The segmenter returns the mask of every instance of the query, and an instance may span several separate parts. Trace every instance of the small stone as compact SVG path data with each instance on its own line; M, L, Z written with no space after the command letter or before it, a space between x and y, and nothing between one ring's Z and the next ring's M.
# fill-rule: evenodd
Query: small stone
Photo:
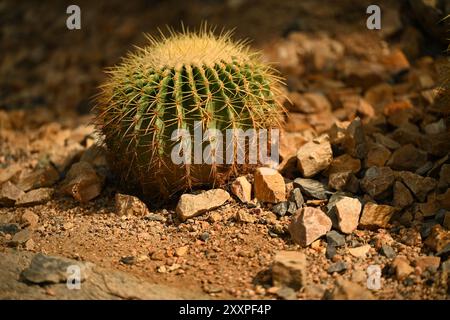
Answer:
M18 232L19 232L20 229L18 225L14 223L0 223L0 232L11 235L13 235Z
M216 212L212 212L209 217L209 221L215 223L213 222L218 222L222 220L222 215Z
M395 212L395 208L387 205L380 205L370 202L365 204L359 223L362 228L371 229L375 229L379 227L386 228L392 216Z
M382 246L380 252L385 256L390 259L391 259L395 258L396 254L394 250L391 246L385 244L383 245Z
M67 231L73 228L74 226L75 225L71 222L65 222L64 224L63 222L62 229L65 231Z
M439 186L443 188L449 186L450 186L450 164L446 164L442 165L439 176L440 177L439 182Z
M345 121L346 122L336 121L332 126L329 131L331 145L339 145L343 143L345 139L346 131L350 123L351 122Z
M363 287L357 284L344 279L340 277L336 279L334 288L330 291L327 290L324 294L323 299L328 300L373 300L374 298L370 291Z
M343 273L346 269L347 271L347 265L346 263L342 261L338 261L338 262L332 264L327 270L328 273L331 274L335 272L339 273Z
M427 161L427 153L415 147L411 144L407 144L394 151L387 165L391 167L392 169L397 170L409 170L413 171L419 168L424 165Z
M450 231L445 230L438 224L437 224L431 228L431 230L430 234L426 240L425 240L424 244L436 252L440 252L450 244Z
M393 184L395 179L394 172L388 167L370 167L366 172L363 179L361 181L361 188L366 192L372 197L376 197L379 196L388 190Z
M203 232L200 236L200 238L201 240L206 242L207 241L209 240L210 236L211 235L207 232Z
M57 170L51 166L47 166L47 167L35 170L30 172L28 171L22 171L18 179L17 186L20 190L27 191L34 189L53 186L60 178L59 174Z
M362 246L361 246L353 248L349 248L348 250L351 255L358 258L362 258L366 257L366 256L369 251L371 247L370 245L364 245Z
M295 290L289 287L283 286L283 287L279 289L276 293L276 295L280 298L284 300L296 300L297 296L297 294Z
M296 213L298 207L297 206L295 202L290 201L289 203L288 201L288 206L287 213L289 213L291 215L295 214L295 211Z
M249 223L253 223L256 221L256 217L255 217L244 209L239 209L236 214L236 220L240 222Z
M307 143L300 147L297 153L297 165L300 172L304 177L311 177L315 175L328 167L332 161L332 155L333 157L331 146L328 135L323 135Z
M241 202L246 203L250 202L252 199L251 195L252 191L252 187L250 183L245 176L241 176L236 179L231 185L231 192L237 197L238 197Z
M401 147L401 144L394 140L390 138L379 133L372 134L376 141L376 142L382 145L391 150L393 150L397 149Z
M403 280L412 273L414 272L414 268L410 266L408 259L404 256L398 256L393 260L392 265L393 269L394 268L397 280L401 281Z
M413 193L419 200L420 202L424 202L428 193L436 187L437 183L435 179L428 177L423 177L408 171L399 171L398 175L401 180Z
M179 219L183 222L190 218L200 215L208 211L219 207L223 204L230 199L229 193L224 190L220 189L212 189L205 192L196 195L190 194L184 194L181 196L176 208L176 211Z
M441 119L435 122L427 124L424 128L425 133L426 133L429 135L434 135L442 133L445 133L447 129L445 121L442 117Z
M289 287L295 290L299 290L305 285L307 277L307 262L305 254L297 251L278 251L275 255L273 264L272 269L272 277L273 285L278 287L285 286Z
M167 219L162 216L163 215L151 213L150 212L146 214L144 218L145 219L149 221L156 221L163 222ZM130 214L133 213L134 215L134 210L136 210L137 210L137 214L139 215L143 212L141 210L136 207L136 205L131 205L131 208L129 209L133 209L133 211L129 212ZM132 202L136 201L134 200L136 199L132 199ZM118 212L117 207L116 208L116 212ZM141 203L144 205L146 204ZM144 208L148 209L147 207ZM117 193L116 196L117 198ZM126 213L128 214L128 212Z
M304 207L306 208L299 209L296 214L292 219L291 223L289 226L289 231L294 241L302 246L307 246L317 239L326 234L331 228L332 223L330 219L322 210L316 208L308 207Z
M24 192L15 185L9 181L5 181L0 187L0 205L3 206L13 206L18 199L25 194Z
M21 165L16 163L17 164L13 164L5 168L0 168L0 185L8 181L12 178L22 170L22 166Z
M367 153L367 149L365 136L362 124L360 119L356 117L356 119L352 121L346 130L345 137L343 141L343 145L346 152L353 157L360 159L364 159Z
M417 257L414 261L415 266L420 268L422 272L428 270L435 272L439 269L441 259L440 257L432 256L420 256L422 257Z
M331 231L330 231L326 234L327 244L333 246L337 247L344 246L345 244L345 237L337 232L333 230Z
M367 276L365 271L363 270L356 270L352 273L351 277L351 281L354 283L362 283L366 284L367 282Z
M32 233L29 229L24 229L14 234L14 235L11 240L10 239L9 245L17 247L25 243L30 239L31 239Z
M295 185L299 186L302 192L311 197L316 199L325 200L329 197L326 195L330 193L327 189L324 184L318 181L310 179L309 179L298 178L294 180L294 185Z
M37 227L39 220L39 216L30 210L26 210L22 216L21 215L21 220L24 225L29 227L30 229L34 229Z
M138 198L134 196L124 194L116 193L115 198L115 205L116 213L120 216L146 216L149 212L147 206Z
M448 230L450 230L450 212L447 211L444 216L443 226Z
M134 256L125 256L120 259L120 262L126 265L131 265L135 264L136 260L136 257Z
M361 168L361 161L358 159L354 158L347 154L344 154L333 159L329 167L324 173L325 174L330 175L336 173L348 172L357 173Z
M286 200L286 189L283 177L281 175L277 170L264 167L256 169L254 176L255 195L258 200L262 202L277 203Z
M288 202L286 201L284 201L277 204L272 207L272 211L278 215L279 216L284 216L286 213L288 209Z
M345 196L338 200L335 204L334 209L334 213L336 217L337 221L337 228L342 232L346 234L350 234L357 229L359 219L361 211L361 204L359 200L355 198L345 197Z
M165 255L163 251L161 250L160 250L153 252L151 255L151 259L157 261L163 261L165 259Z
M414 199L409 190L402 182L397 181L394 183L393 196L393 205L396 207L400 208L404 208L412 204L414 200Z
M73 164L67 174L62 184L61 188L62 192L73 197L75 199L80 202L86 202L91 200L100 195L102 188L103 184L103 180L96 172L92 165L87 162L78 162Z
M302 195L301 190L300 188L294 188L291 192L289 197L289 201L294 202L295 202L296 205L298 209L301 208L304 203L304 199Z
M358 187L359 189L359 182L356 178L352 172L349 171L345 172L333 173L329 175L328 184L328 186L332 189L339 191L346 190L350 191L353 190L356 194Z
M328 244L326 248L326 254L325 252L326 258L331 260L336 255L337 251L335 246L331 245Z
M35 247L35 244L33 240L34 239L30 239L26 241L24 245L24 248L29 251L33 251Z
M375 144L370 145L365 163L366 168L373 167L383 167L389 159L391 157L391 153L388 148L387 148L381 144L377 143L373 143Z
M180 247L176 249L175 250L175 255L178 257L182 257L186 255L188 251L189 247L187 246L183 246L181 247Z
M29 191L17 199L16 203L14 204L17 206L31 206L39 204L43 204L51 200L52 197L54 192L54 189L50 188L38 188L40 189L36 189Z

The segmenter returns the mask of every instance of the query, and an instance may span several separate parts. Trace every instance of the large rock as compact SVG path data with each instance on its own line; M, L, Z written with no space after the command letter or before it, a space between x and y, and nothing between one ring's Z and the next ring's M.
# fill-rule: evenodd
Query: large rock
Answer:
M393 184L395 180L394 172L388 167L370 167L366 172L363 179L360 182L361 188L366 192L372 197L376 197L381 195L387 191Z
M395 208L391 206L385 205L379 205L371 202L365 204L359 223L362 228L371 229L375 229L380 227L382 228L386 228L392 216L395 212Z
M273 285L281 287L283 286L287 286L295 290L299 290L305 285L307 276L307 262L305 254L298 251L278 251L275 256L272 268L272 277Z
M325 169L330 165L333 156L331 146L328 135L323 135L307 143L300 147L297 153L297 165L300 172L304 177L311 177L315 175Z
M296 214L292 219L291 223L289 226L289 231L294 241L302 246L307 246L317 239L324 235L331 230L332 223L330 218L321 210L316 208L308 207L304 207L306 208L299 209Z
M213 189L202 193L194 195L195 194L184 194L181 196L176 208L176 210L178 217L181 221L185 221L190 218L200 215L208 211L219 207L225 203L226 201L230 199L230 194L226 191L222 189Z
M261 202L278 203L286 200L286 189L283 177L281 175L277 170L264 167L262 167L255 170L254 179L255 194L256 198Z

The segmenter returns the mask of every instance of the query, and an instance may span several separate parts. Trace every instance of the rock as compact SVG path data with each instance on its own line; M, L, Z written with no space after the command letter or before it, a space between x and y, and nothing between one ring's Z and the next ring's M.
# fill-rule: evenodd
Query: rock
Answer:
M375 143L370 145L365 163L365 167L369 168L370 167L383 167L389 159L391 156L391 151L387 148L381 144L377 143Z
M37 227L39 220L39 216L30 210L26 210L22 215L21 217L21 221L24 225L29 227L30 229L34 229Z
M331 245L328 244L326 248L326 253L325 251L326 258L332 260L335 255L336 255L337 251L335 246Z
M297 251L278 251L275 255L273 264L272 269L272 280L274 286L286 286L291 288L295 290L299 290L305 285L307 277L307 262L305 254Z
M56 147L51 150L49 154L49 159L59 172L64 172L76 159L80 158L80 155L84 152L85 148L78 143L73 143L73 142L68 145L62 148L60 147Z
M175 250L175 255L178 257L182 257L186 255L189 249L189 247L187 246L183 246L181 247L180 247L176 249Z
M411 67L404 53L399 49L394 49L393 51L386 55L381 58L381 60L383 64L391 74L396 74L402 71L407 70Z
M18 179L17 186L20 190L27 191L34 189L45 187L50 187L54 185L60 178L59 174L57 170L51 166L47 166L47 167L35 170L30 172L22 171Z
M102 189L103 183L103 179L99 176L97 174L94 168L87 162L78 162L73 164L66 176L62 184L61 191L66 194L73 196L73 198L80 202L86 202L91 200L100 195Z
M298 208L296 204L295 203L295 202L290 201L289 203L288 201L288 206L287 213L291 215L295 214L295 212L296 212Z
M18 199L25 194L24 192L12 183L9 181L5 181L0 187L0 205L3 206L13 206Z
M5 233L3 234L8 234L13 235L18 232L20 231L20 229L18 225L14 223L0 223L0 232Z
M336 227L342 232L346 234L350 234L357 229L359 219L361 211L361 204L359 200L355 198L345 197L345 196L338 200L335 204L334 209L334 213L336 217L337 223Z
M212 212L209 217L209 221L212 222L212 223L221 221L223 219L222 215L216 212Z
M332 155L333 157L331 146L328 135L323 135L307 143L300 147L297 153L297 165L300 172L304 177L311 177L315 175L328 167L332 161Z
M131 265L135 264L137 259L136 258L135 256L124 256L120 258L119 262L126 265Z
M285 201L284 201L277 204L272 207L272 211L278 215L279 216L284 216L286 213L288 209L289 202Z
M332 145L338 145L343 144L343 143L345 139L346 131L351 122L345 121L347 122L336 121L332 126L329 131L330 141Z
M395 179L394 172L388 167L370 167L366 172L363 179L362 179L360 184L362 189L366 192L372 197L376 197L381 195L385 192L387 192L389 188L393 185Z
M420 256L422 257L417 257L414 261L415 266L420 268L422 272L427 270L431 270L432 272L436 272L439 268L441 259L440 257L432 256Z
M329 167L323 174L330 175L337 173L347 172L358 173L361 168L361 161L358 159L352 157L347 154L344 154L333 159Z
M393 169L398 170L408 170L413 171L419 168L424 165L427 161L427 153L415 147L411 144L407 144L394 151L392 155L387 164L389 166Z
M299 209L296 214L292 219L291 223L289 226L289 231L294 241L302 246L306 246L310 244L317 239L324 235L331 230L331 226L332 224L330 218L321 210L316 208L308 207L304 207L306 208Z
M107 151L104 146L93 145L92 146L85 150L82 155L80 159L80 162L86 162L90 164L94 167L108 167L108 163L106 157Z
M38 253L33 258L28 268L23 271L21 275L26 281L37 284L44 284L65 283L69 274L67 268L74 265L80 267L80 281L83 282L90 276L90 265L76 261L60 257L52 256L48 256Z
M28 229L24 229L14 234L14 235L10 241L9 244L10 246L14 246L16 247L25 244L30 238L31 240L32 232Z
M236 220L240 222L249 223L253 223L256 221L256 217L255 217L251 214L243 209L239 209L236 214Z
M359 223L359 226L366 229L375 229L379 227L386 228L392 216L395 212L395 208L387 205L379 205L371 202L365 204Z
M448 230L450 230L450 212L446 212L444 216L443 226Z
M115 198L115 205L116 213L120 216L146 216L149 212L147 206L138 198L134 196L116 193Z
M369 245L358 246L360 247L349 248L348 250L351 255L358 258L362 258L366 257L367 254L371 248L370 245Z
M345 134L345 138L343 140L343 146L346 152L353 157L360 159L366 158L367 150L366 141L361 121L358 117L352 121L346 130Z
M54 193L54 189L50 188L38 188L40 189L36 189L29 191L18 198L15 204L17 206L31 206L39 204L43 204L51 200L52 197Z
M395 271L395 273L397 280L402 281L412 273L414 272L414 268L410 266L408 259L404 256L397 256L393 261L391 265Z
M345 237L337 232L333 230L326 233L327 244L333 246L337 247L344 246L345 244Z
M409 190L402 182L397 181L394 183L393 196L393 205L396 207L400 208L404 208L412 204L414 200L414 199Z
M127 273L111 269L107 269L85 262L63 258L45 256L36 261L29 263L36 255L30 252L12 250L0 253L0 299L7 299L46 300L50 299L73 300L115 300L119 299L132 300L140 299L149 300L155 300L167 299L171 300L188 299L208 299L207 295L194 288L186 289L151 283ZM67 286L67 269L69 265L79 266L81 273L81 290L70 290ZM20 275L21 270L28 265L30 270L25 274L26 277ZM34 285L34 281L39 284ZM45 285L45 289L40 284ZM52 296L47 295L52 292Z
M13 164L5 168L0 168L0 185L8 181L12 178L22 170L22 166L19 164Z
M391 259L395 258L396 254L393 248L390 246L386 244L383 244L380 251L383 255L390 259Z
M190 218L200 215L208 211L219 207L223 204L230 199L229 193L224 190L220 189L212 189L205 192L196 195L190 194L184 194L181 196L176 208L176 212L179 219L183 222Z
M30 239L26 241L24 245L25 250L31 251L34 250L35 246L35 244L33 240L34 239Z
M427 124L424 128L425 133L429 135L433 135L442 133L446 132L447 129L445 121L442 117L441 119L435 122Z
M343 172L335 173L329 175L328 184L329 188L332 189L339 191L346 190L354 190L352 191L356 193L356 192L359 187L359 182L356 178L352 172L348 171L347 172Z
M435 179L428 177L423 177L408 171L401 171L397 173L401 180L413 193L417 197L420 202L424 202L428 193L436 187L437 183Z
M309 179L298 178L294 180L294 185L299 186L302 192L311 197L316 199L325 200L329 197L326 195L330 193L326 188L324 184L318 181L310 179Z
M390 150L395 150L401 147L401 144L394 140L388 137L383 135L380 133L374 133L373 136L378 144L380 144Z
M250 202L252 199L251 192L252 194L252 187L250 183L245 176L241 176L241 177L236 178L236 180L232 183L230 188L232 193L238 198L241 202L246 203Z
M328 273L331 274L335 272L339 273L343 273L346 269L347 271L347 265L346 263L342 261L338 261L338 262L332 264L327 270Z
M430 234L426 240L425 240L424 244L436 252L440 252L441 251L449 245L450 241L450 231L445 230L438 224L431 228L431 230Z
M327 290L324 295L323 299L328 300L373 300L374 298L370 291L363 287L357 284L351 282L342 278L343 277L338 277L335 282L334 288L331 291Z
M279 172L270 168L262 167L257 169L256 170L254 176L255 195L258 200L262 202L277 203L286 200L286 189L283 177L281 175Z
M295 202L296 205L298 209L300 209L304 203L304 199L302 195L301 190L300 188L293 188L291 192L289 197L289 201L294 202Z
M312 92L308 92L304 94L300 94L297 92L289 92L288 96L292 103L287 106L291 111L306 114L318 113L327 110L331 110L331 105L327 98L322 94Z

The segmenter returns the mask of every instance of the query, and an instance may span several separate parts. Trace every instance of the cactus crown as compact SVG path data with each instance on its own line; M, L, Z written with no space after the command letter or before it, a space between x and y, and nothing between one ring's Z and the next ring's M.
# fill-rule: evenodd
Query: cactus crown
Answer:
M165 198L178 191L192 188L197 185L211 185L223 183L229 177L245 170L235 165L173 165L170 156L176 141L171 140L172 134L177 128L192 131L195 122L201 122L203 130L210 129L224 130L229 129L269 128L279 126L283 108L277 101L280 80L269 66L262 63L258 54L250 51L245 42L232 42L230 32L216 36L205 27L199 32L183 31L179 33L171 31L169 36L148 37L149 45L129 54L122 63L109 71L110 78L103 86L98 100L96 121L99 131L104 135L106 145L114 157L114 165L124 181L138 185L145 194Z

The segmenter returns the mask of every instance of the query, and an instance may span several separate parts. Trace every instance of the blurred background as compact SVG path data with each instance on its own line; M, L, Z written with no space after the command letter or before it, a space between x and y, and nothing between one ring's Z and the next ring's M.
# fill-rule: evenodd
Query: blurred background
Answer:
M268 60L280 59L279 53L274 52L278 44L295 32L299 32L337 40L344 44L344 50L349 50L348 42L353 40L357 57L358 46L365 48L364 55L377 54L384 41L400 48L411 62L423 55L442 56L447 44L446 32L449 28L441 19L450 13L450 0L427 1L419 0L375 1L382 9L382 30L372 31L366 29L366 7L375 2L371 0L343 0L339 1L297 0L204 0L182 1L165 0L141 1L17 1L3 0L0 4L0 109L28 109L36 107L45 107L56 117L89 112L92 106L92 98L104 77L103 68L119 63L121 57L135 46L145 44L144 32L156 35L158 26L164 30L166 25L180 30L181 20L186 26L197 27L204 21L221 29L235 28L235 39L249 38L253 47L264 50ZM67 30L66 25L66 7L76 3L81 9L81 30ZM281 70L292 62L281 54L285 64L275 61ZM293 73L297 78L305 72L298 71Z

